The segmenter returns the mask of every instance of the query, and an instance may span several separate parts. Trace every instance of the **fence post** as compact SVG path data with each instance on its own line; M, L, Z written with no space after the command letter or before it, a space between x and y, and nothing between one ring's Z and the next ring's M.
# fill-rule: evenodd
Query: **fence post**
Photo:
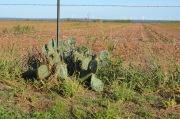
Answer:
M60 33L60 28L59 30L60 26L59 28L60 23L59 25L60 13L60 0L57 0L57 48L59 45L59 39L60 35L59 37Z

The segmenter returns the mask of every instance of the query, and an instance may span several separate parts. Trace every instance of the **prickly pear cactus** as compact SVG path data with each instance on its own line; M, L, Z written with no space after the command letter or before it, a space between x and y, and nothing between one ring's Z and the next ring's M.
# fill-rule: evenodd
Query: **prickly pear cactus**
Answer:
M100 54L100 60L104 61L109 60L109 56L110 58L109 53L108 51L101 51Z
M49 70L47 65L42 65L38 68L37 72L38 78L41 80L47 78L50 74Z
M97 57L96 55L91 55L91 50L83 46L75 47L76 39L72 37L67 40L67 43L64 42L60 42L58 48L56 43L52 38L49 43L44 45L42 48L42 53L46 60L47 60L46 65L42 65L38 68L37 72L39 79L45 79L50 76L48 75L53 75L57 74L57 78L66 79L70 76L75 76L80 82L89 81L90 86L93 90L98 91L102 91L103 89L104 84L103 83L100 79L96 78L96 72L98 68L98 65L105 65L108 63L109 57L109 53L106 51L102 51L100 54L100 62L98 62ZM44 64L44 63L45 62L41 63Z
M67 65L64 63L59 63L60 64L57 64L56 68L58 69L56 69L58 76L58 78L65 79L68 77Z
M88 70L89 64L91 60L90 58L85 58L84 60L83 58L82 65L82 70Z
M101 51L100 54L100 63L99 67L106 67L107 69L108 65L108 64L110 60L110 55L108 51Z
M73 50L75 48L76 40L75 38L71 37L68 39L68 44Z
M90 62L89 63L88 67L88 71L90 71L90 72L95 74L97 70L98 64L97 58L96 55L92 55L92 58Z
M93 74L91 78L91 88L96 91L101 92L99 91L103 91L104 84L103 83L100 79L96 78L97 77Z
M50 68L46 68L46 71L52 74L58 73L57 74L60 79L61 78L66 79L68 77L67 72L67 68L66 64L62 63L63 61L62 62L63 52L62 54L63 48L59 47L58 48L56 43L52 38L49 43L44 45L42 49L42 53L44 57L45 56L46 61L47 59L47 67L52 67ZM46 66L42 65L38 68L38 72L43 72L41 71L42 69L41 67L45 68L44 67ZM46 78L46 76L43 77L41 74L43 73L38 73L38 77L44 78Z

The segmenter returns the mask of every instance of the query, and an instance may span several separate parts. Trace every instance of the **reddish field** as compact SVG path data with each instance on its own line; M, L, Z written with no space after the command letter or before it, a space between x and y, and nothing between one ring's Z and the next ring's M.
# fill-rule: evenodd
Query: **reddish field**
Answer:
M77 40L77 45L81 44L86 45L92 48L92 52L97 54L103 49L111 49L115 53L119 54L124 61L128 63L130 62L137 64L141 62L145 62L153 53L158 59L160 59L162 64L166 64L173 59L179 64L180 62L180 23L124 23L102 22L61 22L61 39L65 40L71 36L75 37ZM36 48L47 42L51 39L56 37L56 22L44 21L0 21L0 43L1 47L11 46L11 45L16 44L15 46L18 46L19 51L27 51L27 47L29 49ZM34 30L26 34L13 34L11 30L14 26L19 26L17 25L24 26L34 27ZM4 32L5 28L8 32Z
M0 21L0 55L2 59L9 57L10 60L1 60L1 65L0 96L4 97L0 99L0 117L7 112L10 116L14 113L12 110L17 108L17 113L29 115L30 117L37 114L38 118L44 117L50 118L52 112L52 116L61 113L80 118L89 114L101 114L102 109L102 119L104 116L115 116L121 112L123 117L130 118L153 118L157 119L172 118L179 119L180 109L180 98L179 77L180 55L180 23L126 23L104 22L61 22L61 28L60 33L61 40L66 40L73 35L77 40L77 45L84 45L91 48L93 53L99 54L100 50L108 49L111 53L119 55L123 61L123 73L117 78L117 82L112 80L112 85L105 85L107 86L104 92L99 93L89 90L85 90L82 86L76 96L72 98L65 98L53 93L48 93L46 86L41 90L38 85L42 83L37 81L31 82L25 82L21 77L21 67L12 69L12 66L16 66L20 59L27 60L23 57L18 59L18 61L13 62L14 59L12 54L24 54L35 49L40 50L42 45L46 43L51 39L56 39L56 22L50 21ZM152 73L148 69L151 65L155 65ZM130 62L133 66L130 70L126 67ZM119 98L117 102L109 97L117 97ZM45 108L52 108L53 111L48 112ZM137 66L141 66L139 70L136 71ZM141 72L141 68L145 71L146 72ZM117 65L112 65L114 69ZM55 103L56 108L52 107ZM15 72L14 71L15 69L20 69ZM160 70L162 66L164 70ZM13 81L12 79L19 77ZM122 80L122 85L119 84ZM17 77L16 72L19 73ZM122 70L120 69L117 74ZM40 113L37 111L43 111Z

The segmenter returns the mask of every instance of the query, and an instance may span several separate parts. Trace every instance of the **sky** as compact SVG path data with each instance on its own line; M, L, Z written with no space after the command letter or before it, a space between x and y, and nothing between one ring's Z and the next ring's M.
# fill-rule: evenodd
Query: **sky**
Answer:
M107 7L69 7L61 6L60 10L61 12L61 18L80 18L101 19L123 19L142 20L180 20L180 8L137 8ZM56 6L0 6L0 18L56 18L57 11L56 10ZM164 6L168 5L171 6L175 5L176 6L180 6L180 0L60 0L60 4L67 5L73 4L78 5L110 5L157 5ZM0 4L57 4L57 0L0 0Z

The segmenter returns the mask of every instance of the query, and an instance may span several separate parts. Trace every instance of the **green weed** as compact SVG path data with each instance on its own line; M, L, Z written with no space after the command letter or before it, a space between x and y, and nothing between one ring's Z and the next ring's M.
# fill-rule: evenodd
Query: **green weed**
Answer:
M57 119L61 118L66 119L70 119L72 118L70 112L69 114L69 110L65 102L61 101L57 101L53 107L49 109L47 109L43 111L34 111L34 112L30 114L30 118L39 119Z
M107 106L107 108L103 109L91 114L92 115L88 118L93 119L122 119L121 113L121 109L118 107L114 106L109 103Z
M26 34L35 29L33 28L35 27L23 26L18 25L16 26L15 26L12 28L13 34L18 35L22 34Z
M54 86L53 89L54 90L58 93L62 95L62 96L67 98L71 98L75 96L79 89L79 82L77 81L64 80L63 82L58 85Z
M30 27L32 26L23 26L18 25L14 26L11 28L4 27L2 30L2 34L6 35L4 34L10 34L11 33L15 35L28 34L26 33L35 32L36 31L34 26Z
M2 30L2 33L5 34L9 34L10 32L10 30L6 27L5 26Z
M109 62L108 63L106 67L101 67L103 68L99 69L97 74L99 78L103 80L106 84L109 84L113 82L113 81L120 80L124 79L124 73L123 75L124 71L124 68L122 66L122 61L120 57L116 55L114 56L113 56L111 60L113 61Z
M20 58L16 56L15 55L14 49L12 48L7 48L7 51L5 51L2 49L0 49L0 80L7 79L16 79L21 77L21 72L22 70L20 68Z
M110 85L111 86L107 88L107 94L106 92L107 97L109 97L114 100L116 101L120 100L125 101L132 101L135 96L136 96L136 92L132 89L131 90L131 86L130 88L127 83L118 84L120 83L118 82L114 82Z
M166 108L172 108L176 106L177 104L175 100L173 99L169 99L166 101L162 101L163 107Z

